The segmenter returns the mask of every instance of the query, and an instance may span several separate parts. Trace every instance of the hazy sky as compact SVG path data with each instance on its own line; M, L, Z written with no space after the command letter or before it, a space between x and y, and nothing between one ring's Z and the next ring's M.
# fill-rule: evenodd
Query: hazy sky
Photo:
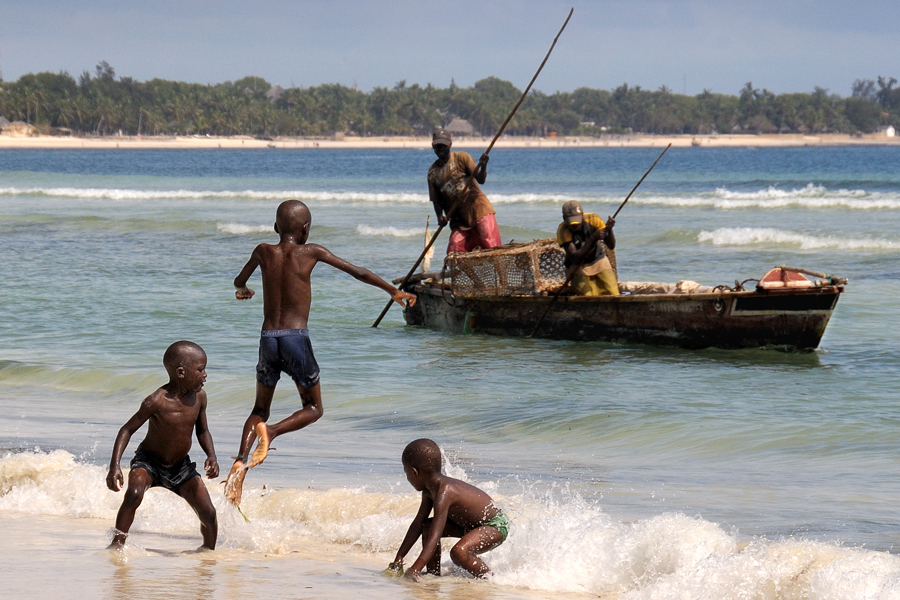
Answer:
M415 1L205 0L0 0L0 66L7 81L29 72L65 70L75 76L106 59L120 75L145 80L155 77L213 84L254 74L285 87L340 83L368 91L377 86L392 87L398 80L446 87L452 79L464 87L493 74L524 89L572 5L576 12L534 88L550 93L585 87L612 89L624 82L654 90L665 84L677 93L697 94L704 89L735 94L748 81L776 92L811 91L818 85L846 97L855 78L900 77L900 1L792 0L769 1L655 0L558 1L554 0L458 0L450 2Z

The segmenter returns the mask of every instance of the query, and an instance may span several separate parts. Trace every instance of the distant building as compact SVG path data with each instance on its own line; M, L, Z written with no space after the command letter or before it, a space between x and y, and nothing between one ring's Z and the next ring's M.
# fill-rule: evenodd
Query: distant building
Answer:
M270 101L274 102L278 100L285 91L280 85L276 84L267 91L266 96Z
M475 129L467 120L460 118L454 118L443 128L453 136L470 137L476 135Z
M878 127L877 133L886 137L895 137L896 133L895 128L891 125L884 127Z
M11 123L7 121L6 127L2 127L2 134L10 136L21 136L21 137L34 135L36 131L35 127L22 121L15 121Z
M5 131L6 128L10 123L5 117L1 116L0 117L0 132Z

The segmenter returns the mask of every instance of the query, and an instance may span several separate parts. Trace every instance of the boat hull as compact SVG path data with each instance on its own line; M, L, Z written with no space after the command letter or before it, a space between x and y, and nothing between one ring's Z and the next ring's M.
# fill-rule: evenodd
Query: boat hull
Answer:
M832 285L814 288L767 290L705 294L659 294L593 297L561 296L549 310L535 333L535 337L562 340L631 342L679 346L687 348L745 348L770 346L801 350L815 349L818 345L844 286ZM504 336L529 336L552 299L548 296L456 298L447 290L434 285L420 284L409 289L419 297L416 305L405 310L406 324L453 333L480 333Z

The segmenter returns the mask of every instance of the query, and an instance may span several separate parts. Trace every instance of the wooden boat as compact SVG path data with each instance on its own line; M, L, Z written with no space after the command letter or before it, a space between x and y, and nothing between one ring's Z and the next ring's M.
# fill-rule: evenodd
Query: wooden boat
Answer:
M795 350L815 349L818 345L847 280L806 271L823 277L813 282L803 276L803 270L777 266L761 278L753 289L746 290L737 281L735 287L698 288L696 293L634 293L617 296L586 297L562 293L554 303L552 288L523 293L499 293L461 288L436 273L421 275L403 288L419 298L415 305L406 309L404 314L407 324L452 333L479 333L504 336L530 336L562 340L634 342L696 348L714 347L727 348L774 347ZM455 276L462 277L458 268Z

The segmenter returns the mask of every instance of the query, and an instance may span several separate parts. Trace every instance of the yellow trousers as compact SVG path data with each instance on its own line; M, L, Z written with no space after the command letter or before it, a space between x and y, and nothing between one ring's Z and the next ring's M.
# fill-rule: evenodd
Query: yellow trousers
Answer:
M572 278L572 285L579 295L590 296L613 295L620 295L615 274L612 269L606 269L595 275L590 276L584 275L580 269Z

